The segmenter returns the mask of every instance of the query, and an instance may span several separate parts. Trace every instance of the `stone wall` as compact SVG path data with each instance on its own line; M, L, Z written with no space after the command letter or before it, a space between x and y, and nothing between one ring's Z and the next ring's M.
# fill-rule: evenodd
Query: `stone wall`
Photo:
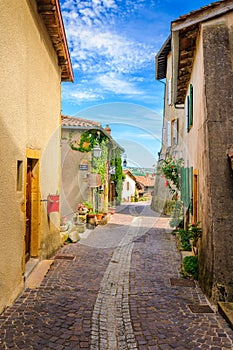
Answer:
M208 185L202 195L201 201L202 203L204 223L203 224L204 230L201 242L199 258L200 268L200 285L207 295L215 302L219 300L228 301L233 301L233 199L233 183L232 172L228 161L227 152L233 144L233 70L232 59L233 55L232 48L230 44L229 35L232 37L232 27L228 28L225 22L212 22L203 26L203 46L206 106L206 113L204 143L205 143L204 162Z

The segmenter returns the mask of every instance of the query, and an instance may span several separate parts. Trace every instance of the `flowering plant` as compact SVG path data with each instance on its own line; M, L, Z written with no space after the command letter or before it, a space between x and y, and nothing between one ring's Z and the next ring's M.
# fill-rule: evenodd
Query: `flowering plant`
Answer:
M173 199L177 200L178 198L178 191L180 190L181 172L181 168L183 164L183 159L178 159L178 160L173 157L170 156L163 160L162 161L158 167L158 172L166 178L165 184L169 189L169 190L173 195Z
M84 203L79 203L77 206L77 211L80 212L87 211L87 209Z

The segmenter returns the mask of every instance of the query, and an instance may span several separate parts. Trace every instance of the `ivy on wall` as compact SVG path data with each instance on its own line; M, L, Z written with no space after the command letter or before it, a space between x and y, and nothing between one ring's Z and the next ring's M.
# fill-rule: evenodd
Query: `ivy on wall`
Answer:
M100 158L93 158L93 166L92 170L94 173L98 173L100 174L102 183L104 183L106 171L106 165L108 157L108 152L107 141L105 141L103 140L100 145L101 149L101 154Z
M120 149L116 149L114 152L114 156L113 154L112 157L110 164L115 167L115 174L112 175L112 180L115 182L116 186L116 193L117 195L116 200L116 204L120 204L121 202L122 196L123 182L125 178L125 176L122 169L122 162L121 155L122 153Z

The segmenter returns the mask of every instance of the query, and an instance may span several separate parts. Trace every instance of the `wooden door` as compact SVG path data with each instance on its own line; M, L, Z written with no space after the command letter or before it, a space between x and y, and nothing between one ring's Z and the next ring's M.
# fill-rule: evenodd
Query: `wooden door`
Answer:
M39 204L40 206L39 199L39 173L38 159L27 158L27 168L26 191L26 216L25 239L25 263L33 256L34 257L38 256L38 241L39 211Z

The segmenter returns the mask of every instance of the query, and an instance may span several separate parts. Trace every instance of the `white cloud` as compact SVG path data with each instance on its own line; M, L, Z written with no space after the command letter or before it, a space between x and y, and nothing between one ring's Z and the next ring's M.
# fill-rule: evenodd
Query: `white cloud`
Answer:
M110 73L103 75L97 76L96 80L103 88L104 89L112 92L116 94L131 95L137 95L142 93L142 92L138 90L135 86L122 77L118 76L114 73Z

